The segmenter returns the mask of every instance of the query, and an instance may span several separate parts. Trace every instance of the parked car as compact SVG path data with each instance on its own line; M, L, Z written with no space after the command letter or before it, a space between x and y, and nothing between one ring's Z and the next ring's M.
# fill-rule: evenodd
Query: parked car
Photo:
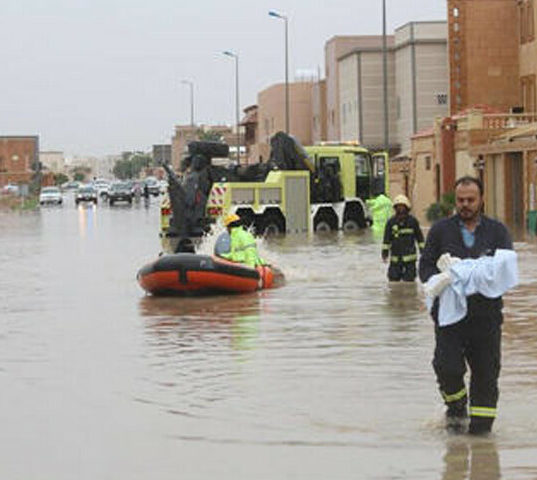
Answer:
M110 206L119 201L124 201L130 204L132 203L133 196L132 191L130 185L126 182L119 182L111 185L110 190L108 194L108 198Z
M57 187L52 186L50 187L46 187L42 188L39 197L39 201L40 205L51 204L61 205L63 202L63 198L60 189Z
M98 201L98 195L96 190L94 187L85 185L79 188L75 196L75 202L77 206L81 202L92 202L97 205Z
M75 190L79 189L82 185L80 182L76 181L70 181L63 183L61 186L62 190L66 191L69 190Z
M19 193L19 187L17 184L9 183L2 187L2 194L13 194L15 195Z
M98 195L100 198L104 198L108 197L110 190L110 183L106 181L99 180L95 182L94 183L94 187L97 191Z
M160 185L158 181L155 177L148 177L144 179L144 184L147 185L148 190L149 194L155 196L159 196L160 192Z

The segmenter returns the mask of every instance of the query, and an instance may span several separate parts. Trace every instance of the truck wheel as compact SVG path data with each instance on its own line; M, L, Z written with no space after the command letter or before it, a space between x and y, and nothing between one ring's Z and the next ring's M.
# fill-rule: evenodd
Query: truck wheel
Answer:
M277 214L273 213L269 213L263 216L261 224L261 232L260 232L263 236L267 236L276 235L284 233L285 228L283 224L282 220Z
M330 232L332 230L329 223L327 221L323 220L322 220L318 222L317 223L315 227L315 232L320 233L326 232Z
M321 211L315 216L314 223L314 232L329 232L334 231L338 229L337 218L335 215L330 212L326 211Z
M348 233L352 232L356 232L360 230L360 228L358 222L354 220L347 220L343 225L343 231Z

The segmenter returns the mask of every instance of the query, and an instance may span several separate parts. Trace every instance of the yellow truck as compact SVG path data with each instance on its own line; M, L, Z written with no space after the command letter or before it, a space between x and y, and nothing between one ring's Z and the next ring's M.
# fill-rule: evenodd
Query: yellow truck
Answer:
M345 231L354 231L369 226L372 221L366 201L381 193L388 193L388 180L387 156L385 152L372 153L367 149L354 143L324 143L314 146L304 147L307 157L308 170L271 170L263 182L214 182L208 196L206 207L207 216L214 221L224 214L233 212L238 214L260 234L331 231L341 229Z

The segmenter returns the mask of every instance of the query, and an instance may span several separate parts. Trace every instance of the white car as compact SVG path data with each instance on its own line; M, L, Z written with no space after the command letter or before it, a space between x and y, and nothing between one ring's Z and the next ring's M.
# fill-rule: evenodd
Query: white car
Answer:
M63 198L60 189L57 187L45 187L41 189L39 197L39 201L40 205L50 204L54 204L61 205L63 202Z
M19 193L19 189L18 185L10 183L2 187L2 193L5 194L15 194L15 195Z

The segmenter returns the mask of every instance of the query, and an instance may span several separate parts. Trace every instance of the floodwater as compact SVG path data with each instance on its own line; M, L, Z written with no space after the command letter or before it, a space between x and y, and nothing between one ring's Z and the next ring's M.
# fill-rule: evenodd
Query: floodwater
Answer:
M521 285L506 297L501 394L494 434L485 439L446 435L442 427L443 411L430 364L433 347L433 331L417 285L387 285L384 266L379 260L379 243L368 233L354 236L290 237L262 243L263 255L285 271L288 283L283 288L248 295L205 298L152 298L144 295L135 280L137 269L159 253L157 201L147 207L75 207L70 198L63 207L28 213L0 212L0 478L9 480L118 479L433 479L454 480L537 479L537 244L532 240L515 244L520 255Z

